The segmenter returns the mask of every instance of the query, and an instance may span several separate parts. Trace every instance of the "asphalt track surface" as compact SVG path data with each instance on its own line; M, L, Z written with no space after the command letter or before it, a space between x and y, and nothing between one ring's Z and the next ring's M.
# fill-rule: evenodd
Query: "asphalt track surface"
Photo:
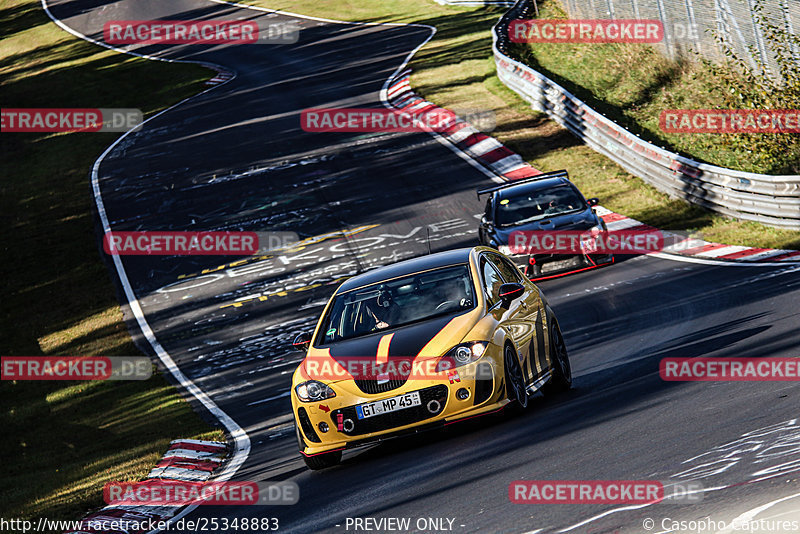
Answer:
M573 365L575 390L549 401L537 396L522 415L478 419L436 432L347 453L342 466L317 473L307 470L297 451L287 395L291 374L301 355L286 348L296 331L312 326L325 301L342 278L365 269L427 252L428 235L434 250L477 244L476 223L481 207L473 192L490 179L428 134L312 134L300 130L299 113L306 107L382 107L379 93L386 80L431 33L424 27L345 25L274 14L206 1L172 0L63 0L48 2L52 15L75 31L100 40L104 21L116 19L244 19L261 24L292 19L303 29L296 45L146 46L132 50L161 57L212 62L236 71L237 78L163 113L114 147L97 167L98 186L112 230L289 230L306 237L324 236L297 253L229 265L243 258L121 258L148 325L182 371L249 434L250 450L235 480L294 480L300 487L300 503L283 507L198 507L189 517L278 517L282 532L344 532L347 517L396 517L421 518L451 518L453 532L663 532L663 518L730 520L751 510L754 518L798 519L800 452L796 383L667 383L658 378L658 361L665 357L798 356L799 266L733 266L640 256L606 268L540 283L560 320ZM509 503L508 484L517 479L618 480L699 480L706 487L701 504L656 504L645 507L586 504L531 505ZM137 341L147 344L128 312ZM645 517L655 521L652 531L642 526ZM787 498L761 511L754 508Z

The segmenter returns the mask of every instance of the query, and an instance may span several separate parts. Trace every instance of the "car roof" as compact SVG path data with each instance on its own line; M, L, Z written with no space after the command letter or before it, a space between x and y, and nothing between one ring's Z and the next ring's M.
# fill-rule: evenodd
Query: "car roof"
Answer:
M572 183L568 179L560 177L555 178L550 178L537 181L528 182L502 189L496 192L496 197L499 199L514 197L520 194L529 193L557 186L565 185L569 185L576 189Z
M343 283L337 290L337 294L383 281L415 273L452 265L468 263L470 254L475 248L461 248L417 257L374 269L352 277Z

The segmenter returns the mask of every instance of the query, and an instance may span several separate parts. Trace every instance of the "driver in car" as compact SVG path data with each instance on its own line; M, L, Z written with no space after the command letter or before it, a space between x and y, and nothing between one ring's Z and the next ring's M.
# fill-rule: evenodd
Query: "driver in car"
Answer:
M385 289L379 293L374 302L368 305L367 309L370 315L374 319L375 323L374 329L382 329L387 328L398 321L399 307L394 301L390 292Z

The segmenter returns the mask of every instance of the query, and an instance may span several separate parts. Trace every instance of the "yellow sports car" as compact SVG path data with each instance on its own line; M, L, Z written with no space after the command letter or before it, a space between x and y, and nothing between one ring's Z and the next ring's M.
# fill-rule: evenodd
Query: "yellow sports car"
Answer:
M570 363L558 323L544 296L507 257L486 246L427 255L376 269L348 279L337 289L325 308L313 334L300 333L293 343L308 352L293 376L291 398L300 450L309 469L320 469L339 464L343 450L503 409L511 401L527 407L528 394L540 389L546 394L571 388Z

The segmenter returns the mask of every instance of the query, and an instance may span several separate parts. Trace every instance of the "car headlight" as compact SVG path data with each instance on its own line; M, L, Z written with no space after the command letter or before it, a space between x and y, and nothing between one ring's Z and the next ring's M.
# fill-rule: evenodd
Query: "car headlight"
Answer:
M297 385L295 391L299 399L304 402L316 402L334 397L336 396L334 391L327 384L314 380L310 380Z
M436 371L440 372L469 364L481 358L485 352L489 342L470 342L460 344L453 348L438 362Z

